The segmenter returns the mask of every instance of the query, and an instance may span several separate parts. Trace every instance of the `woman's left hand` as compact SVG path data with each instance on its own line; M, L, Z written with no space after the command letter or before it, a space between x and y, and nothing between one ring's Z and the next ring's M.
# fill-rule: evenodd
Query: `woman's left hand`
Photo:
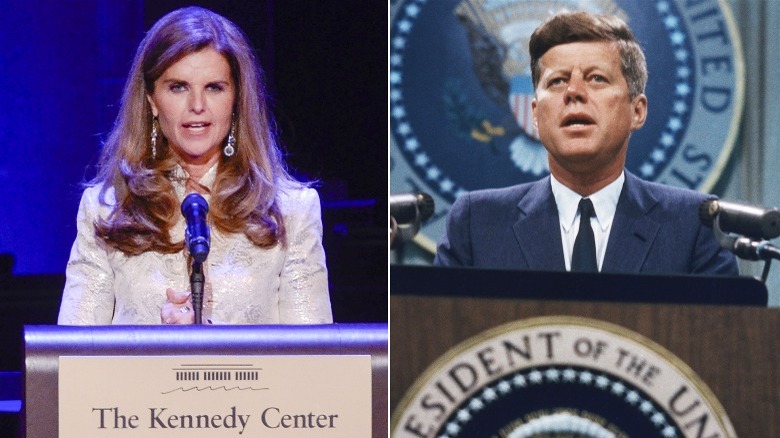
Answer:
M194 313L190 299L190 294L186 292L178 292L169 287L166 291L168 301L161 307L161 322L165 324L194 324Z

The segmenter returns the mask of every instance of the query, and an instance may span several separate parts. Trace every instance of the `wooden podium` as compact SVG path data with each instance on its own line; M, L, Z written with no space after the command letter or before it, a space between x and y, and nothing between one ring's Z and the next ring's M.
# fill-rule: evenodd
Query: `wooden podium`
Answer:
M482 332L508 322L534 317L558 315L580 316L615 324L636 332L660 344L687 364L712 391L727 413L739 437L780 437L780 354L777 337L780 333L780 309L766 308L766 289L760 282L747 278L658 277L625 275L483 271L462 269L391 266L391 411L395 411L405 393L430 365L457 344Z

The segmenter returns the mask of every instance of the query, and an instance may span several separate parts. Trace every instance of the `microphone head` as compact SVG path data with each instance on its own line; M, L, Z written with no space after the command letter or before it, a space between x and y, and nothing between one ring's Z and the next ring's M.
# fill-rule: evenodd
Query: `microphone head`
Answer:
M420 218L420 222L424 222L432 216L435 210L434 200L431 195L422 192L417 195L418 201L418 205Z
M182 202L181 208L182 214L186 217L193 208L200 209L202 210L203 214L207 213L209 209L207 201L200 194L196 193L192 193L187 195Z
M756 239L771 239L780 236L780 211L775 208L767 208L720 200L716 197L703 201L699 208L699 215L702 222L707 225L711 225L718 216L720 229L725 232L738 234Z
M699 218L705 225L712 226L714 218L717 214L719 209L717 197L711 197L701 202L699 209Z
M431 195L421 192L419 193L413 193L394 195L389 196L390 216L394 218L399 225L414 222L422 222L430 218L433 214L435 210L434 200Z
M193 193L186 196L182 203L181 210L186 220L185 237L185 242L188 250L195 261L201 263L205 261L210 250L210 231L206 221L206 217L208 210L208 202L199 194Z

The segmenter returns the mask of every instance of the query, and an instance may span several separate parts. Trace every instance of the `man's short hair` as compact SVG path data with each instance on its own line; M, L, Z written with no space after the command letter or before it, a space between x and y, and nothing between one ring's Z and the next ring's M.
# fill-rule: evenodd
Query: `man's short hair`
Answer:
M540 77L540 58L550 49L558 45L576 42L613 42L617 45L620 55L622 72L628 85L629 95L631 99L644 92L647 81L647 67L644 54L629 27L623 20L615 16L607 15L597 15L584 12L563 12L550 17L533 32L529 42L529 48L533 85L536 90Z

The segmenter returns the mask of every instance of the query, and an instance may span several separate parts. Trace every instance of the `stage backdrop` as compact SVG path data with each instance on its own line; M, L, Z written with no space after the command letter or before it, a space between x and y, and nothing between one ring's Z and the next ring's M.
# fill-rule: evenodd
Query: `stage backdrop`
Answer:
M11 253L16 257L16 273L51 273L63 271L75 232L74 220L81 190L79 183L94 174L88 165L94 165L102 133L110 127L125 75L143 25L142 1L116 2L81 0L78 8L67 2L46 0L33 2L13 1L4 5L4 13L0 15L0 80L4 85L0 91L0 192L0 253Z
M75 217L83 183L93 177L100 146L115 119L120 96L136 47L154 21L174 8L195 4L208 7L236 22L248 35L266 72L273 107L293 172L302 178L318 180L326 222L326 234L337 228L339 240L357 239L353 218L357 215L362 241L379 238L378 244L359 248L363 255L351 255L351 260L372 258L377 286L386 289L387 105L386 77L387 5L359 0L343 0L333 4L317 1L121 0L80 0L76 2L4 0L0 23L0 141L0 254L12 254L16 260L14 274L63 273L75 232ZM341 214L343 209L356 206L359 213Z

